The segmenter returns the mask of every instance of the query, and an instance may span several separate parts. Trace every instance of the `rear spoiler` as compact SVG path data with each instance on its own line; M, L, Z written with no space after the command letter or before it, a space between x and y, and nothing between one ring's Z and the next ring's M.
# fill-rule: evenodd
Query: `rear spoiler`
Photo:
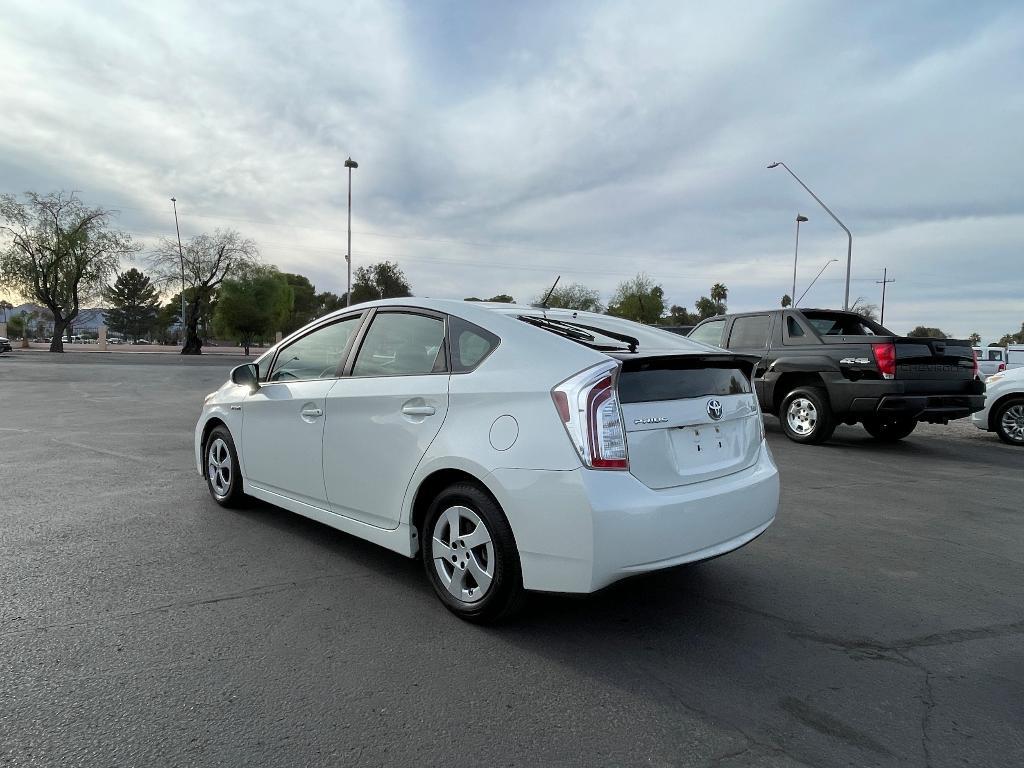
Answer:
M659 367L685 369L704 368L739 368L751 379L756 365L760 362L761 357L756 355L736 354L727 352L700 354L689 353L653 352L645 353L641 351L639 354L628 354L613 352L605 352L621 362L623 371L634 371L652 367ZM665 365L658 365L659 361Z

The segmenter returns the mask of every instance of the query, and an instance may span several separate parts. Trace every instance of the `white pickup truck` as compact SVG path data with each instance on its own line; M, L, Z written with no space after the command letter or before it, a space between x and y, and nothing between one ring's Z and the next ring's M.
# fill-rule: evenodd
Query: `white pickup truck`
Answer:
M1006 350L1000 347L993 347L974 347L980 375L984 378L1002 371L1006 369Z
M1024 367L1024 345L1009 345L1006 350L1006 370Z

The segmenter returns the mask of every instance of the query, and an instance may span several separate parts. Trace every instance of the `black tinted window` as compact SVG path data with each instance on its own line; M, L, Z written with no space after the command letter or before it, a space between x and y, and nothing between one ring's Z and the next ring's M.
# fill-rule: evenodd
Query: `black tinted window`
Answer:
M721 346L722 342L722 337L725 321L724 319L705 323L699 326L692 331L689 337L699 342L716 346Z
M657 367L637 370L625 370L620 374L619 391L621 402L625 404L632 403L684 399L709 396L721 396L750 393L750 382L741 370L729 368L679 368L658 363Z
M739 317L734 320L728 344L730 348L762 348L766 346L770 322L770 315L755 315L757 316Z
M465 372L475 369L498 345L500 340L496 335L476 325L457 317L449 316L449 336L452 348L452 367L454 372Z
M421 375L444 370L444 321L431 316L390 312L384 312L375 317L360 347L352 372L353 376Z
M801 337L805 335L804 331L797 320L791 316L787 316L787 326L788 334L792 337Z

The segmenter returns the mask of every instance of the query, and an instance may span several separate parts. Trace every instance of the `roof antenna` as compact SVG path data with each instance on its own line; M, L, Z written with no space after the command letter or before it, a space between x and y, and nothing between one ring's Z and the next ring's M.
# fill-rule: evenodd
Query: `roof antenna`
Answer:
M560 279L560 275L558 275L551 288L547 293L541 303L541 308L545 310L548 308L548 302Z

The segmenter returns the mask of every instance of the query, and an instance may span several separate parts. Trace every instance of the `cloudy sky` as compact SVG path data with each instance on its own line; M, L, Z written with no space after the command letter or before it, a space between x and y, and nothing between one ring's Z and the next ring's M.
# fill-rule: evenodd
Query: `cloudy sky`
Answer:
M717 280L728 284L733 311L774 306L791 287L794 217L803 212L798 294L830 258L835 258L803 304L841 306L846 236L784 170L764 167L782 159L832 207L854 233L852 295L879 304L883 266L897 280L887 288L886 324L903 333L919 323L993 339L1024 323L1024 6L1017 2L779 3L458 2L49 2L6 0L0 20L0 191L75 189L89 202L119 209L119 224L145 243L174 232L169 197L177 196L183 236L230 226L257 240L266 261L310 276L320 290L344 291L346 155L361 164L354 176L353 248L355 265L388 258L401 264L418 295L459 298L507 293L529 302L559 275L611 293L618 282L644 270L664 286L668 301L689 306Z

